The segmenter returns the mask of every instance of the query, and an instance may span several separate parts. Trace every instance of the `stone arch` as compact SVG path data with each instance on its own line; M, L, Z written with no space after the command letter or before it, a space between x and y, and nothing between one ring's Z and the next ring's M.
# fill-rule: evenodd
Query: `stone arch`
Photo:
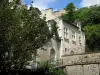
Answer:
M51 63L55 61L55 50L52 48L50 51L50 61Z

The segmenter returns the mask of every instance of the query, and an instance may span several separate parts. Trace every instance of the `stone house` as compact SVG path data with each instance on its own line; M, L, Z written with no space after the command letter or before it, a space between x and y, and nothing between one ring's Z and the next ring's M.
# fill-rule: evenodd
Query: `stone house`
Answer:
M50 21L50 20L54 20L57 24L58 29L57 30L60 40L58 41L54 39L56 38L52 38L51 41L46 44L43 48L47 49L45 50L38 50L38 55L36 59L38 61L43 61L50 60L51 63L55 63L56 65L57 61L58 61L62 59L63 57L71 55L81 54L85 53L85 35L83 31L81 29L81 23L77 21L77 23L76 24L72 24L67 22L59 17L62 16L60 15L67 13L65 10L57 11L53 12L53 9L51 8L49 9L47 9L40 12L42 13L41 17L42 19L45 15L46 19L47 23L48 21L49 30L51 26Z

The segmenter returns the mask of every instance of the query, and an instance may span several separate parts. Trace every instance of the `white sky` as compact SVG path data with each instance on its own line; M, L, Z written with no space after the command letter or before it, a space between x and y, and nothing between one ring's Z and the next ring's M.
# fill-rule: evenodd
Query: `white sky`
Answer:
M37 7L41 10L49 8L49 4L52 3L56 2L56 0L34 0L33 6L36 7Z
M100 0L82 0L81 5L83 7L89 6L97 4L100 4Z

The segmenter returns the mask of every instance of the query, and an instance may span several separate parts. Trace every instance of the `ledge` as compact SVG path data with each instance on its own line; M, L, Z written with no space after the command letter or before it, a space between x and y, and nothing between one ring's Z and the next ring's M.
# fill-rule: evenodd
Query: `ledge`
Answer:
M92 54L88 54L78 55L74 55L70 56L62 57L63 63L62 65L78 65L91 64L96 64L100 63L100 53L94 53Z

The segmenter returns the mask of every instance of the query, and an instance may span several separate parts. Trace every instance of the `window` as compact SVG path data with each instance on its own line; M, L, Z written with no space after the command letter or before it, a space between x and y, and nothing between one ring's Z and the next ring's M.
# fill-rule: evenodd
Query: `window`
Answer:
M66 54L68 52L68 48L66 48L63 50L63 54Z
M55 62L55 50L53 49L51 49L50 54L50 61L51 63Z
M82 44L81 41L82 43L81 38L79 35L79 44L81 45Z
M75 41L76 39L75 33L76 32L72 31L72 40Z
M66 28L64 28L64 38L68 39L68 29Z
M65 48L65 54L67 52L67 48Z

